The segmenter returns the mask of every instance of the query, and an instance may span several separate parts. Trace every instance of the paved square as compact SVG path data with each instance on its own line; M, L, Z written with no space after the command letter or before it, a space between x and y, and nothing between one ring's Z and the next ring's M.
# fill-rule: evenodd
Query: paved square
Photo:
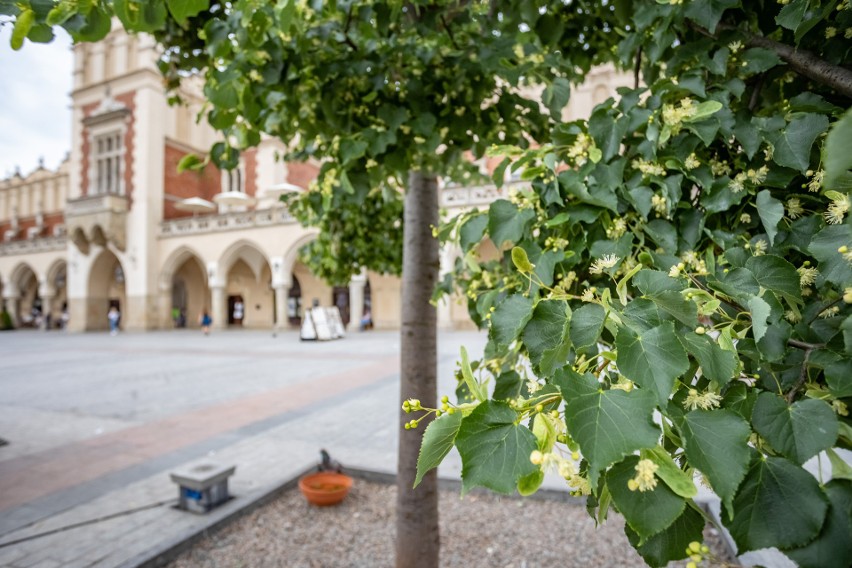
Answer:
M204 526L245 499L296 474L316 461L319 448L325 447L344 464L393 472L396 464L399 332L356 333L336 342L301 342L293 331L273 337L269 332L227 331L206 337L197 332L181 330L118 335L15 332L0 334L0 436L11 443L0 448L0 565L17 567L48 566L131 566L144 559L147 552L190 528ZM231 486L236 499L211 516L199 517L162 505L177 496L167 472L205 456L238 465ZM486 337L476 332L453 332L440 335L439 366L441 392L451 394L455 387L453 372L461 344L474 354L481 353ZM458 463L451 460L446 467L450 474L458 471Z

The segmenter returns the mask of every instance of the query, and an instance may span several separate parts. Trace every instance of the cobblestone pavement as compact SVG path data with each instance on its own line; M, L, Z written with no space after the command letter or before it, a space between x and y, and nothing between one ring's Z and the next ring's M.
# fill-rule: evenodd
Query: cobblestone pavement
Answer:
M249 330L220 332L207 337L193 331L178 330L135 334L71 334L15 331L0 333L0 437L10 442L0 448L0 566L19 568L66 566L135 566L153 550L192 529L205 527L316 462L321 446L347 466L393 472L396 464L399 338L396 332L355 333L340 341L323 343L301 342L293 331L277 335ZM177 492L167 473L202 457L238 466L230 485L234 499L204 517L171 508ZM486 337L474 332L441 333L439 348L439 376L444 394L454 390L453 370L461 344L474 354L481 353ZM451 455L441 475L458 476L459 460Z

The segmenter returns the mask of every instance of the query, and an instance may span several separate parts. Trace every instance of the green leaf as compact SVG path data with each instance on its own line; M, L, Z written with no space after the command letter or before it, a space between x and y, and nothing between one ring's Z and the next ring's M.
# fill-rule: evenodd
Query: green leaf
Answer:
M163 28L166 22L167 10L164 0L113 0L112 4L115 15L119 18L126 29L135 32L153 32Z
M714 341L706 335L700 335L693 332L678 336L686 351L695 357L701 367L703 375L709 379L723 385L729 382L734 376L737 369L737 361L735 353L723 349Z
M777 226L784 215L784 205L778 200L772 197L768 190L762 190L757 194L756 205L762 223L769 239L769 244L773 246L775 237L778 232Z
M506 400L529 395L526 383L516 371L509 371L501 374L496 380L494 391L492 397L495 400Z
M655 394L658 403L661 407L665 407L671 394L675 379L687 371L689 367L688 358L675 333L674 325L669 321L659 326L638 334L627 328L621 328L616 336L617 362L619 371L630 380Z
M685 288L680 282L661 271L645 269L641 271L634 277L633 282L644 295L650 297L668 291L674 291L679 292Z
M852 224L836 225L827 226L814 236L807 249L819 262L818 268L822 277L841 288L841 289L852 284L852 264L845 259L843 254L838 252L840 247L846 246L852 251Z
M558 76L551 84L547 86L542 94L542 101L554 117L561 117L562 110L570 99L571 91L571 87L570 82L566 79Z
M754 339L757 343L763 338L767 331L768 327L768 320L771 314L771 308L764 300L756 296L752 296L748 301L748 308L751 314Z
M723 398L722 406L734 412L745 419L749 420L757 397L756 392L750 389L743 383L739 382L735 382L728 387Z
M440 464L452 448L462 422L462 412L455 412L451 414L445 414L429 423L423 435L421 446L417 463L417 472L414 487L418 486L426 473Z
M520 495L525 497L534 494L540 487L544 480L544 473L541 469L537 469L530 474L520 478L517 485L517 490Z
M663 480L674 493L686 499L692 499L697 493L697 489L690 475L685 472L676 464L671 456L662 446L657 446L651 449L643 449L640 453L640 458L652 460L659 468L656 473L657 477Z
M346 165L359 158L363 157L369 145L366 141L359 139L346 138L340 141L339 154L342 165Z
M764 48L752 48L744 51L740 57L745 65L744 70L746 74L753 74L762 73L782 63L778 55L772 50Z
M640 460L639 456L630 456L612 467L606 474L606 482L614 503L630 527L642 537L648 537L658 533L670 526L683 512L686 505L685 500L677 495L664 483L657 483L654 489L646 491L631 491L628 487L628 481L636 476L635 467Z
M828 119L824 114L802 113L795 116L783 131L770 136L770 140L774 146L773 160L780 165L795 169L803 174L809 169L811 149L816 138L827 129L829 124Z
M711 33L715 32L716 27L724 11L737 5L740 0L695 0L687 4L685 14L688 18L694 21Z
M175 20L182 24L190 17L196 16L202 11L209 9L210 0L166 0L168 8Z
M537 449L536 438L528 428L516 424L517 413L504 403L495 401L486 401L477 406L470 415L463 419L455 443L461 456L463 465L462 474L464 493L477 486L485 487L500 493L511 494L516 488L519 480L538 469L530 460L531 453Z
M531 273L535 267L530 262L526 251L523 248L515 246L511 252L511 257L514 265L519 272L524 273Z
M833 446L838 436L837 420L830 406L824 401L813 399L804 399L788 405L784 398L773 393L763 392L758 398L752 413L752 423L756 431L776 450L796 463L801 464L822 451Z
M852 397L852 359L847 358L825 366L824 372L828 388L835 397L840 398ZM852 320L846 320L851 322Z
M470 393L480 402L484 401L488 398L486 390L473 376L471 367L467 351L465 347L461 346L460 351L461 361L460 363L463 379Z
M641 389L635 389L629 393L621 390L602 390L600 383L591 375L580 375L568 369L562 369L554 378L554 382L559 388L565 401L565 418L568 432L579 445L584 456L589 464L589 476L592 487L596 487L600 471L638 449L656 447L661 433L652 418L656 401L651 392Z
M49 12L46 18L46 23L50 26L56 26L64 23L78 12L76 2L69 0L60 0Z
M508 297L500 303L492 314L490 331L492 340L499 346L507 346L515 340L532 316L533 306L533 300L520 294L516 294Z
M566 342L567 338L570 310L566 301L562 300L539 301L533 312L533 315L523 332L523 342L529 353L531 362L537 366L546 352L555 348Z
M805 545L817 536L824 522L828 507L827 500L815 478L808 472L783 458L758 456L753 462L733 502L733 519L728 522L724 516L723 521L731 532L740 553L771 547L787 548Z
M706 476L714 490L730 510L733 497L748 468L750 456L747 444L751 431L747 422L741 417L733 412L723 409L706 411L694 410L685 415L681 429L685 452L690 465L698 469Z
M746 262L745 268L751 271L760 286L765 289L780 295L789 301L801 303L801 290L798 273L793 265L781 257L770 255L750 257Z
M852 467L832 449L828 449L826 452L832 467L832 479L843 479L852 481Z
M842 191L840 183L842 179L849 179L852 166L852 152L849 151L852 146L852 110L850 110L837 122L833 126L826 139L824 150L825 157L824 162L825 175L823 181L824 187L830 190L834 189ZM844 188L847 192L849 188Z
M15 20L15 21L10 41L10 45L13 50L20 50L23 45L24 40L35 22L35 14L33 10L29 8L23 8Z
M826 484L825 491L829 500L829 509L823 526L818 537L807 545L801 548L783 551L798 564L800 568L847 568L852 557L852 538L850 538L850 510L852 510L852 490L848 484L833 480Z
M528 208L520 209L511 202L504 200L498 200L490 205L488 226L489 234L495 245L500 249L506 241L514 244L520 242L527 224L536 216L534 210Z
M111 26L111 16L106 11L99 7L95 7L89 13L85 15L85 24L81 27L77 29L67 28L74 41L96 42L104 38L110 32Z
M705 119L711 116L723 108L722 103L714 100L708 100L700 103L696 106L694 112L683 121L686 122L697 122Z
M782 8L775 20L777 24L787 29L794 31L798 28L803 18L808 5L808 0L794 0Z
M578 351L596 344L599 338L606 319L606 312L604 308L597 304L585 304L572 314L569 331L571 341Z
M197 155L189 153L183 156L176 167L179 174L189 170L196 170L201 168L205 165L205 161Z
M641 544L641 537L625 523L625 532L629 541L649 566L656 568L665 566L670 562L688 557L687 550L691 542L703 540L704 518L693 507L686 507L683 513L668 527L662 531L649 537Z
M460 244L463 251L467 252L481 241L488 223L488 216L484 214L478 214L464 221L459 230Z

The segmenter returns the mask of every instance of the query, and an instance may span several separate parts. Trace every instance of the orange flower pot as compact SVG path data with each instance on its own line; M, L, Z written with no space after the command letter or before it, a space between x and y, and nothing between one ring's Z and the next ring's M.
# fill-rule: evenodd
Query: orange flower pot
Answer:
M319 506L326 506L335 505L341 502L347 495L353 483L353 479L345 474L333 472L319 472L304 476L299 481L299 488L308 501L312 504Z

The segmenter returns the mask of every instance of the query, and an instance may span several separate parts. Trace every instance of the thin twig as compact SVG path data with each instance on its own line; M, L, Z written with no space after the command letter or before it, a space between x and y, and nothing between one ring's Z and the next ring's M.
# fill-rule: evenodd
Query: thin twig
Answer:
M634 68L634 89L638 89L640 80L641 61L642 55L642 47L640 46L637 52Z
M829 309L842 301L842 297L829 303L817 311L815 313L806 323L807 326L810 326L825 310Z
M443 14L441 14L440 19L445 30L453 46L457 50L461 50L455 39L454 35Z
M748 106L748 111L754 111L757 105L762 88L764 83L765 77L765 73L759 75L759 77L751 94Z
M809 359L812 349L805 349L805 353L799 378L796 383L787 394L785 398L787 400L788 404L792 402L799 389L806 383L808 376L807 372Z

